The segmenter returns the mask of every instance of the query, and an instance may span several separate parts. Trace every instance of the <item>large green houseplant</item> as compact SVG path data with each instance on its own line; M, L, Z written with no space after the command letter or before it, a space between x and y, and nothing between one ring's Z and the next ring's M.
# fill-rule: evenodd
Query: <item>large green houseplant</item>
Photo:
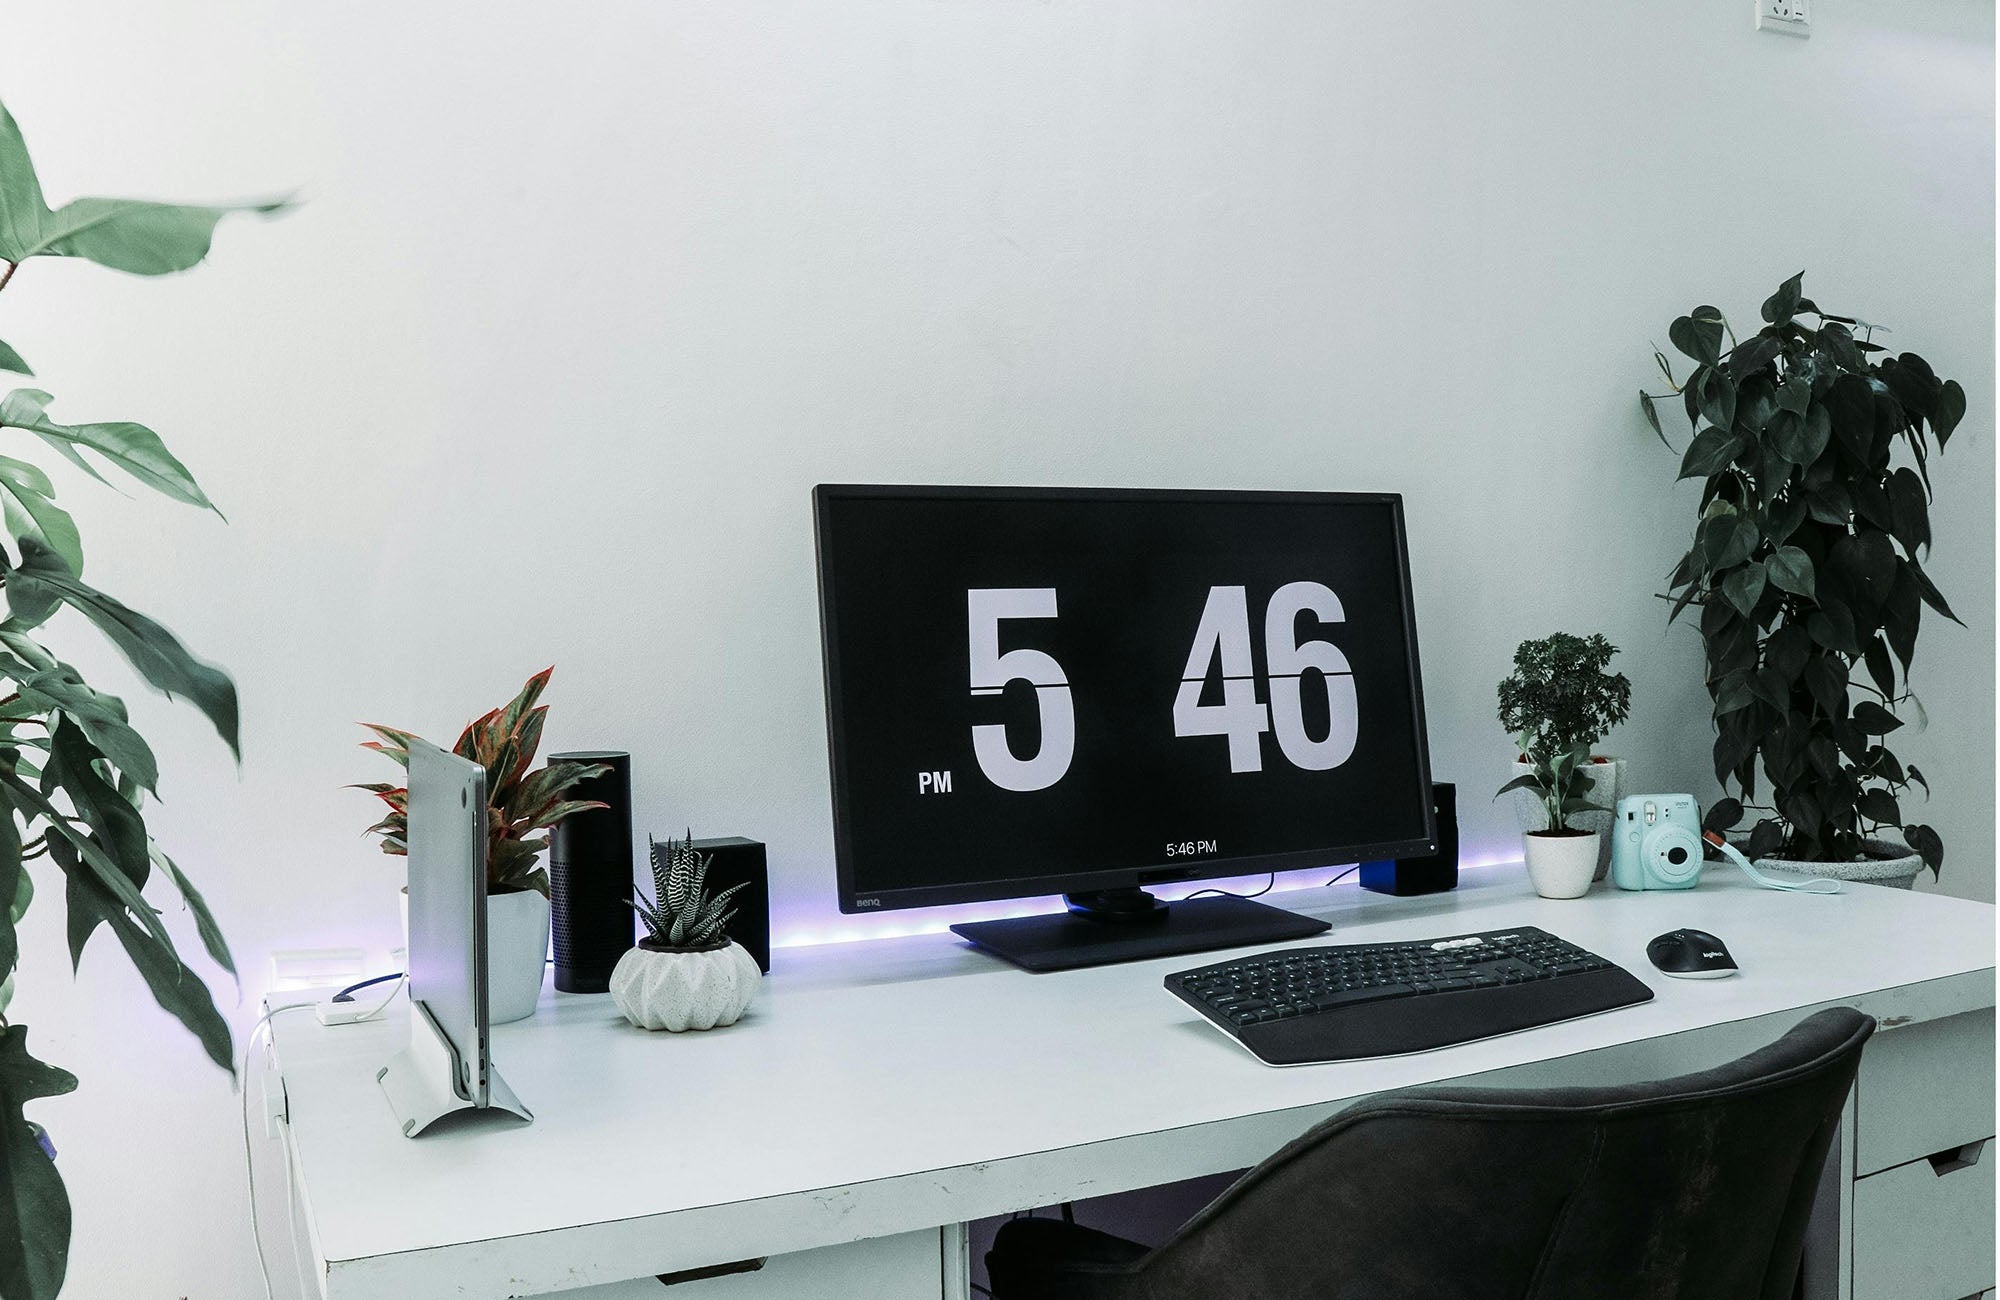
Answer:
M202 897L147 831L142 801L159 783L157 760L118 698L93 689L44 642L43 625L65 605L96 626L151 685L200 709L234 753L238 746L238 697L228 676L194 658L165 627L79 580L85 559L75 523L54 501L54 485L42 467L0 454L0 508L13 552L0 551L6 612L0 628L0 867L0 1054L0 1298L46 1300L62 1290L70 1245L71 1208L49 1146L25 1113L26 1104L75 1089L74 1076L29 1054L26 1026L8 1016L19 949L16 929L36 896L35 874L49 867L42 890L60 880L69 951L75 963L99 926L111 930L161 1006L190 1030L215 1064L234 1072L231 1035L200 976L188 966L144 889L159 879L182 901L211 960L234 975L231 955ZM216 222L235 208L85 197L51 210L15 121L0 105L0 291L9 289L29 259L73 257L142 276L189 269L206 257ZM132 422L62 424L49 417L50 394L23 386L0 397L0 429L14 449L38 442L93 478L103 478L86 453L175 500L213 510L211 501L151 429ZM0 371L32 374L19 351L0 341Z
M1681 381L1657 348L1654 359L1680 399L1694 436L1682 455L1680 476L1704 485L1692 544L1670 577L1671 620L1692 605L1698 610L1716 733L1713 772L1731 796L1715 803L1705 820L1709 829L1728 830L1757 810L1747 845L1751 856L1820 864L1852 863L1895 850L1880 834L1893 829L1935 874L1944 858L1940 837L1904 810L1913 784L1930 790L1920 770L1902 763L1883 740L1921 707L1907 683L1924 606L1958 621L1922 566L1931 546L1929 457L1943 449L1966 411L1965 393L1912 352L1893 356L1872 338L1878 327L1822 311L1802 294L1802 273L1784 282L1762 306L1763 328L1739 340L1719 309L1702 305L1671 323L1669 339L1695 366ZM1656 403L1670 396L1641 393L1643 411L1664 443Z

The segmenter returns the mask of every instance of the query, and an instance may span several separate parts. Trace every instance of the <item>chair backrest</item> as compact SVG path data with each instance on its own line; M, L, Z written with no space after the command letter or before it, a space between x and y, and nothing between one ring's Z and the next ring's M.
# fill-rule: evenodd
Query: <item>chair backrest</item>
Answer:
M1714 1070L1663 1081L1615 1087L1508 1090L1453 1087L1414 1090L1364 1102L1322 1123L1248 1174L1130 1274L1117 1294L1156 1300L1320 1298L1327 1300L1596 1300L1783 1300L1791 1295L1814 1193L1873 1019L1849 1008L1813 1014L1774 1044Z

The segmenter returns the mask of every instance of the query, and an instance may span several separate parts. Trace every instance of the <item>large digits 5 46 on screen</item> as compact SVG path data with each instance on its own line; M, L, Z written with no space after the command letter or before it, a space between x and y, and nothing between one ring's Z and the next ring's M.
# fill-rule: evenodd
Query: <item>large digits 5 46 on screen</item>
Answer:
M1426 747L1399 498L1383 495L821 487L815 494L841 906L853 911L1220 875L1422 851L1432 835Z

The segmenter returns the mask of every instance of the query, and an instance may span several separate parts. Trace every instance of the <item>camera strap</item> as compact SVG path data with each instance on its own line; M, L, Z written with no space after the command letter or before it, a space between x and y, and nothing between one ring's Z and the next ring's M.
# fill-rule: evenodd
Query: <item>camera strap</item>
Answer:
M1703 839L1732 861L1757 885L1776 890L1817 894L1839 894L1843 888L1840 882L1825 878L1814 878L1801 881L1786 881L1777 879L1759 871L1746 856L1717 832L1708 831L1703 833Z

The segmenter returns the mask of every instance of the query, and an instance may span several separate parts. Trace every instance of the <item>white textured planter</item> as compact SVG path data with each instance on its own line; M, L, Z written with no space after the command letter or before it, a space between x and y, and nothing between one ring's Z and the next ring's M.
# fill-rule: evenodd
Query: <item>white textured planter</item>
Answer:
M1915 877L1925 869L1921 856L1906 845L1893 841L1869 839L1863 841L1864 849L1871 856L1854 862L1803 862L1781 859L1761 858L1754 861L1759 870L1806 878L1822 878L1866 883L1911 890Z
M1607 874L1610 856L1610 830L1617 801L1626 791L1626 759L1607 756L1593 756L1594 761L1584 769L1592 779L1592 786L1583 793L1585 798L1612 811L1576 813L1568 820L1571 827L1598 832L1600 847L1593 879L1602 880ZM1518 825L1523 832L1548 829L1546 806L1531 790L1516 790L1514 794ZM1513 765L1513 776L1518 777L1532 772L1532 765L1517 757Z
M1545 898L1566 899L1581 897L1589 890L1593 882L1600 842L1604 837L1595 832L1573 835L1555 835L1524 832L1523 841L1527 871L1537 893Z
M487 931L489 1018L492 1025L520 1020L534 1014L542 987L548 950L550 915L548 899L537 891L530 889L487 895Z
M703 1030L735 1023L754 1000L762 978L758 964L742 946L732 941L706 949L651 950L643 942L621 956L610 978L609 990L617 1006L634 1025L649 1030Z

